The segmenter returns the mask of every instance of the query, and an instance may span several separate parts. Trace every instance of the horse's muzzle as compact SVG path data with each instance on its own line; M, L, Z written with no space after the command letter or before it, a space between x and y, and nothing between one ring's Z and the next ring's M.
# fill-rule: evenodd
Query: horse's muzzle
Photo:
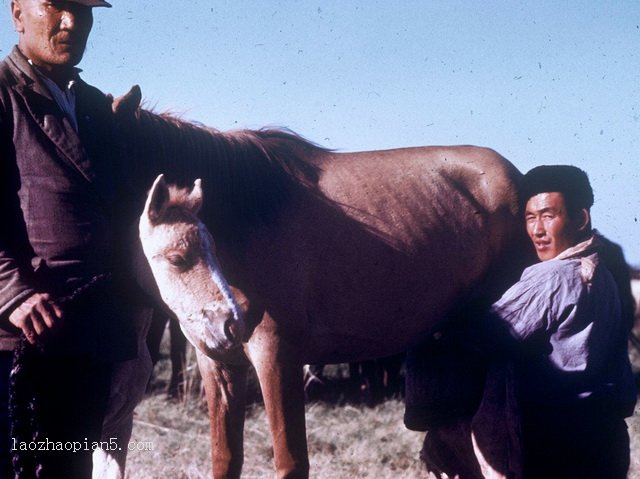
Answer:
M242 323L235 318L231 312L226 313L224 318L220 318L220 312L204 309L203 315L207 324L207 331L210 337L206 342L213 349L230 349L239 345L241 341L244 330Z

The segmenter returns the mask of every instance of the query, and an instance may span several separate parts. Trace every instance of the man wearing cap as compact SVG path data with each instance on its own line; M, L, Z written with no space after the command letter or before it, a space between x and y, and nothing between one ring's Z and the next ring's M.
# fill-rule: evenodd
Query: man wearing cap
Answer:
M91 478L91 454L100 435L110 396L111 378L120 365L138 355L134 327L149 311L142 302L124 254L125 231L134 223L125 178L123 156L119 147L111 98L83 81L76 66L83 56L93 21L93 7L111 7L105 0L11 0L11 15L20 41L0 66L0 253L0 477L13 477L9 460L12 455L18 477L43 477ZM9 433L9 378L13 352L20 343L30 354L12 372L12 393L13 431ZM28 441L48 441L47 451ZM74 450L56 445L79 444Z
M625 478L629 465L629 438L624 418L633 415L636 394L627 351L627 337L633 321L633 307L628 269L620 248L602 237L591 225L590 209L593 204L593 192L586 174L576 166L553 165L536 167L524 176L523 195L526 228L540 262L524 270L520 280L491 307L487 320L489 334L485 339L491 344L498 345L507 356L516 360L517 387L522 417L524 477L537 478Z

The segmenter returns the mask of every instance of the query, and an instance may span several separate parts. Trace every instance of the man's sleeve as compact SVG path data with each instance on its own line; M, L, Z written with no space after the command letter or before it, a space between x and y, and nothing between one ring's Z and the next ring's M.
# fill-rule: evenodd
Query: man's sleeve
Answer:
M553 291L558 285L553 276L542 275L534 273L527 273L496 302L491 307L487 313L477 326L475 333L475 341L481 349L485 351L510 357L519 357L535 351L546 343L546 337L551 325Z
M0 326L5 321L8 314L23 301L35 292L31 278L31 267L28 252L30 248L17 193L20 185L18 171L14 160L15 156L15 150L5 123L0 114L0 251Z
M490 315L496 320L502 321L509 330L514 339L524 341L541 332L549 329L550 299L552 295L552 282L536 274L532 274L524 277L507 291L490 309Z

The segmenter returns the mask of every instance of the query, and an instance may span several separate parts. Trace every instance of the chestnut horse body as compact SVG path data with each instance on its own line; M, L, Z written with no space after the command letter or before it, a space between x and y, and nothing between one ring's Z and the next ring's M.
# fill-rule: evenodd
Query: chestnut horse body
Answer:
M160 177L155 183L140 221L140 238L162 297L177 316L188 339L195 344L207 394L211 422L213 473L216 478L239 478L242 466L245 385L248 366L252 364L257 372L272 433L275 467L279 478L307 478L309 473L305 428L302 365L355 361L388 356L405 350L437 332L448 312L457 304L480 293L492 268L501 262L520 231L517 190L520 174L509 162L492 150L476 147L428 147L354 153L337 153L316 147L294 135L277 131L225 133L206 131L207 135L218 136L212 148L199 148L207 158L207 167L197 167L166 179L183 183L202 177L192 192L173 195ZM185 152L185 162L193 163Z

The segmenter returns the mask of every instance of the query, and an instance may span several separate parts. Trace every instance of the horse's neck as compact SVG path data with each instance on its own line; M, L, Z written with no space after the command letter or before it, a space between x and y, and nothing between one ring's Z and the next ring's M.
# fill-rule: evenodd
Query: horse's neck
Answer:
M306 156L323 150L290 133L276 130L266 131L243 131L232 133L223 133L169 117L160 116L149 112L139 112L138 133L135 139L138 160L144 165L145 172L138 176L145 177L145 192L158 174L164 173L167 182L190 188L196 178L201 178L204 191L204 206L201 216L207 224L217 226L241 236L242 232L256 223L269 223L278 215L281 208L291 200L291 192L299 188L314 188L318 177L317 167L306 160Z

